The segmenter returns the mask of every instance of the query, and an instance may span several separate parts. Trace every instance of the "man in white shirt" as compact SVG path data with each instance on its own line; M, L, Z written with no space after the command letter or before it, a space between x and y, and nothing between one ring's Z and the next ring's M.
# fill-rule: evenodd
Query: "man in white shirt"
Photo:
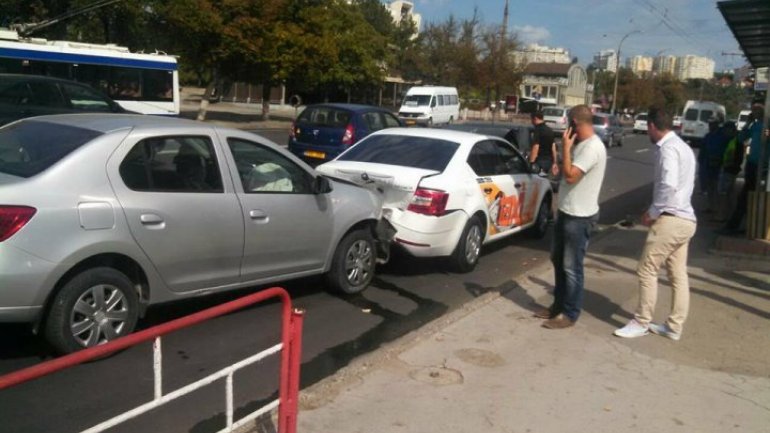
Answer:
M696 230L696 218L691 203L696 171L696 159L690 147L673 132L671 116L658 107L652 107L648 112L648 135L657 148L654 181L653 201L647 212L642 216L642 223L651 226L637 270L639 281L639 304L632 320L624 327L616 330L614 334L619 337L632 338L644 336L650 331L676 341L680 339L683 325L689 310L689 285L687 271L687 260L689 243ZM658 270L665 262L673 289L673 300L671 312L667 320L661 324L651 323L657 297Z
M592 122L593 114L587 105L578 105L570 110L570 126L563 134L562 178L558 198L558 212L551 255L555 276L554 300L551 306L536 313L536 317L547 319L542 326L551 329L561 329L573 326L578 319L582 308L584 285L584 273L583 264L591 233L597 222L599 209L598 199L606 168L606 149L601 140L595 135ZM553 175L558 174L558 169L554 166Z

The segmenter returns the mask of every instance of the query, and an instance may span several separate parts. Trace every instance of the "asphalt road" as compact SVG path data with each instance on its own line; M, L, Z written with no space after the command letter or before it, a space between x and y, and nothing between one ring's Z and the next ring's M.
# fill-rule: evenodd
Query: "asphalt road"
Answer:
M470 274L451 273L441 260L418 260L397 253L389 264L380 267L373 285L361 295L343 296L327 293L321 279L306 279L286 283L296 306L306 310L303 345L302 386L308 386L333 373L357 356L371 351L457 308L473 298L489 291L509 290L512 278L532 267L547 261L550 238L536 240L519 235L485 247L478 267ZM79 431L152 399L152 348L147 344L124 351L110 358L75 367L48 377L0 392L0 432L70 432ZM164 391L173 390L279 342L279 309L277 304L268 304L235 313L180 332L164 339ZM612 148L601 198L601 225L615 224L628 216L638 217L651 195L653 151L647 137L628 135L622 148ZM212 432L224 427L224 382L218 381L189 396L111 431ZM5 373L52 358L50 349L23 326L0 324L0 373ZM235 398L236 416L250 412L276 397L278 370L277 359L270 359L235 376ZM241 291L151 308L141 326L148 327L233 299L251 291ZM286 141L286 131L268 130L262 134L283 145Z

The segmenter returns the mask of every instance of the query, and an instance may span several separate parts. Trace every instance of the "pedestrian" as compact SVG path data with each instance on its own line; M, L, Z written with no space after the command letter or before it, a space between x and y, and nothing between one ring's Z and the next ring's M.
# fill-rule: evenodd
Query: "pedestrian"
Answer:
M542 111L538 110L530 115L532 125L534 126L533 137L529 157L530 164L537 163L541 172L549 173L553 171L553 166L557 160L557 151L554 136L554 131L544 123L544 115Z
M656 155L653 196L652 204L642 217L642 223L650 227L637 270L639 282L639 302L633 318L625 327L617 329L614 333L618 337L633 338L647 335L649 331L679 341L689 308L689 285L687 271L688 245L696 230L696 217L691 203L696 171L696 159L692 149L673 132L671 116L658 107L651 107L648 112L648 135L657 148ZM658 289L658 270L665 263L673 291L672 309L667 319L663 324L652 323Z
M715 212L718 206L717 199L717 191L719 175L724 154L728 141L723 129L720 125L721 121L718 117L711 117L708 124L709 132L704 136L699 155L699 169L702 174L701 179L705 184L701 184L701 189L706 192L707 203L704 209L705 213L710 213Z
M759 165L761 140L764 117L764 106L759 103L752 104L752 109L748 119L744 127L738 134L738 143L741 144L750 138L749 151L744 170L744 184L738 196L737 202L732 214L724 228L719 231L723 234L735 234L740 233L740 228L747 210L748 204L748 192L756 189Z
M726 221L728 214L733 202L734 196L734 187L737 174L740 172L743 161L744 153L743 146L738 144L737 129L735 122L726 122L723 128L727 143L723 156L718 183L717 191L718 197L718 204L715 219L722 222Z
M569 114L570 125L562 134L562 177L558 199L558 208L551 254L555 277L554 298L553 303L549 307L535 313L536 317L547 319L542 326L551 329L567 328L574 325L581 313L584 288L584 258L592 231L598 219L599 208L598 199L605 172L607 155L603 142L594 134L591 109L585 105L578 105L571 109ZM554 173L558 174L558 168L554 167Z

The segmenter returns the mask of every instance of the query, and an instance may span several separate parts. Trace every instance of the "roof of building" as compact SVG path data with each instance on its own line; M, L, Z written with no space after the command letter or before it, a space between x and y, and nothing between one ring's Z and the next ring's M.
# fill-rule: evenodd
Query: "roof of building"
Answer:
M572 64L570 63L528 63L524 70L524 74L530 75L553 76L567 77Z
M765 0L733 0L716 2L718 7L750 63L756 68L770 66L770 3Z

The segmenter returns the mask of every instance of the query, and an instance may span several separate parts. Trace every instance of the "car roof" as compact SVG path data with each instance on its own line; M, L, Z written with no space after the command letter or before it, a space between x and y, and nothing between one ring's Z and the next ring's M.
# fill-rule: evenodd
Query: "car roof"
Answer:
M382 135L395 135L419 137L430 138L454 142L460 144L461 146L474 144L480 140L488 138L494 138L499 139L499 137L462 131L433 128L405 128L390 128L379 130L369 136Z
M306 106L306 109L312 108L325 107L340 109L351 111L358 113L372 111L390 111L386 109L381 107L368 105L347 103L322 103L320 104L313 104Z
M30 121L40 121L71 126L106 133L128 128L182 128L193 131L206 129L211 130L212 125L181 118L148 115L128 114L88 113L79 113L77 114L66 114L41 116L22 119L21 122Z

